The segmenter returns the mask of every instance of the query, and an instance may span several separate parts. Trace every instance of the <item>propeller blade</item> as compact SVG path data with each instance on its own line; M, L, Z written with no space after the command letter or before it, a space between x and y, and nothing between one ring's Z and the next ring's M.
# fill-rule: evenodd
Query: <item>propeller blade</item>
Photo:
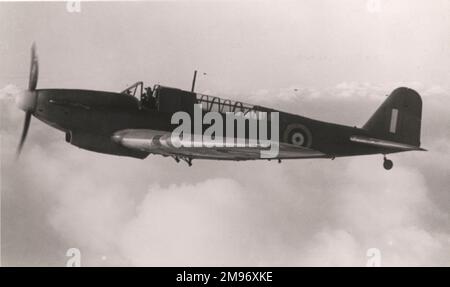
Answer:
M35 43L33 43L31 51L31 63L30 68L29 83L28 90L32 91L36 89L37 84L38 80L39 69L38 60Z
M31 112L26 112L24 124L20 141L17 151L17 158L20 154L22 149L28 132L30 124L31 118Z

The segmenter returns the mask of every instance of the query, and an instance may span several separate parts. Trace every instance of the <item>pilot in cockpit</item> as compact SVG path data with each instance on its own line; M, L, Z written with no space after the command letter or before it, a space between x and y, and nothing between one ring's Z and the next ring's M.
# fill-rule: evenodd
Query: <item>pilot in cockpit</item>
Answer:
M156 107L156 102L152 92L151 87L147 87L141 97L141 103L143 107L150 109L155 109Z

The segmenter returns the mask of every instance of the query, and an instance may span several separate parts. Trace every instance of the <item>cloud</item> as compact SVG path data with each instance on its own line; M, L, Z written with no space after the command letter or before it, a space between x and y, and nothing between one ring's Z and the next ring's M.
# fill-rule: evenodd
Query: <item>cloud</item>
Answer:
M14 100L15 96L21 91L20 88L14 85L10 84L8 84L0 90L0 100Z
M66 248L74 247L81 248L83 265L167 266L171 265L248 266L318 266L366 266L368 248L380 248L382 266L413 265L449 265L450 244L448 174L449 151L447 125L449 121L448 106L438 105L449 100L444 87L423 86L424 110L427 116L424 126L425 134L423 140L431 151L391 155L396 167L388 173L381 168L381 156L375 156L330 160L305 160L277 162L233 162L195 161L191 168L165 158L151 156L143 161L97 154L82 150L64 143L64 135L34 119L21 161L13 163L12 158L20 131L22 114L1 95L2 113L2 160L3 230L3 261L5 265L64 265ZM286 102L297 111L304 110L333 119L354 121L360 116L362 121L385 98L376 85L351 83L321 90L313 88L300 89L307 95L295 100L283 96L270 98L271 105L282 105ZM271 91L260 91L254 94L268 95Z
M197 266L210 265L214 266L253 265L261 266L282 265L364 266L366 260L365 251L372 246L381 249L382 265L425 265L446 264L446 252L450 247L445 238L449 235L429 230L424 218L436 208L428 197L423 178L417 171L401 167L388 174L370 159L350 160L343 173L324 168L332 177L353 178L339 182L332 179L333 189L322 183L311 187L302 183L303 175L297 180L290 179L292 184L283 184L283 178L261 178L258 185L242 183L239 179L225 178L212 178L192 184L171 184L165 187L152 183L141 201L130 200L129 190L94 187L87 183L70 184L67 190L58 191L57 207L49 215L52 225L60 234L74 242L88 253L106 253L109 259L113 255L118 255L120 260L109 264L126 263L135 266ZM310 170L308 176L320 179L320 170ZM248 172L244 175L254 182L259 178L253 173ZM263 168L265 173L271 173L268 166ZM86 189L82 190L75 187L82 185ZM280 173L286 172L285 168L281 168ZM261 185L271 186L265 189Z

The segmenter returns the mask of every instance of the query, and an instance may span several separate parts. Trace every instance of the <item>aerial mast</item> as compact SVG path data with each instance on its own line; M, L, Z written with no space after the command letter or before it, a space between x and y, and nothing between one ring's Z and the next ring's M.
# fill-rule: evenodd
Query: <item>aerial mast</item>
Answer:
M191 92L194 92L196 80L197 74L197 70L194 70L194 72L192 84Z

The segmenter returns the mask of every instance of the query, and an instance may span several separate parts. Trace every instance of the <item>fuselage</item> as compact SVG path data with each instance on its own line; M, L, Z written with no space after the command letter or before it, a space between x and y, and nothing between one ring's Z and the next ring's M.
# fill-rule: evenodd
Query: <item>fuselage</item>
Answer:
M66 133L66 140L78 147L93 151L104 153L142 158L146 157L149 153L130 150L115 143L111 138L115 132L126 129L145 129L171 132L175 127L171 122L173 111L164 111L156 107L152 109L143 108L139 100L132 96L121 93L87 90L63 89L38 89L37 94L37 102L33 115L49 125ZM280 142L288 141L285 131L294 124L306 127L311 137L310 148L321 152L331 158L337 157L381 153L386 154L400 151L392 148L382 148L359 144L349 141L350 137L355 135L370 136L367 130L358 128L320 121L301 116L283 112L268 108L257 106L260 111L279 112L279 120ZM181 108L190 110L185 106ZM183 90L184 94L190 93Z

